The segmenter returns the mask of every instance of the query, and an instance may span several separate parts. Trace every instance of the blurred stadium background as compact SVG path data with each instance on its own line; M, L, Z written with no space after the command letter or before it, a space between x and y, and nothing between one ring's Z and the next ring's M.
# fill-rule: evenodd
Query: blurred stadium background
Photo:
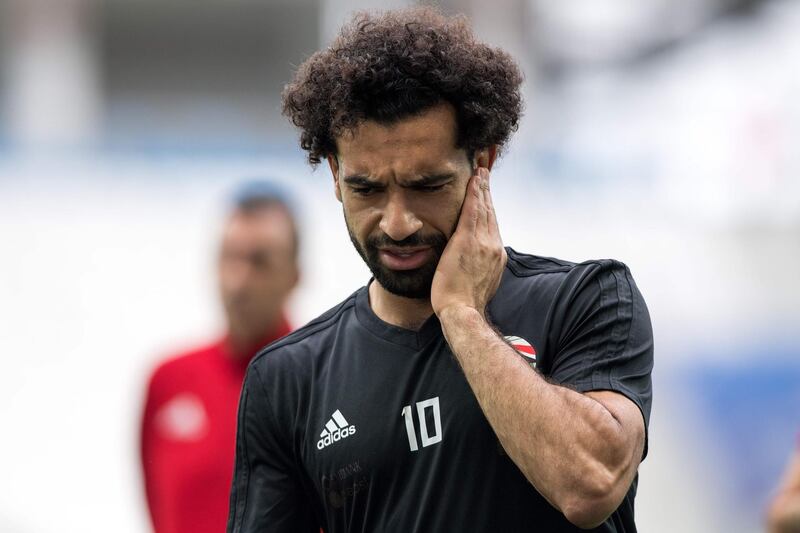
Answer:
M145 532L148 526L139 475L137 432L146 372L161 355L214 335L222 326L211 272L225 193L242 178L271 177L292 189L301 207L304 276L290 310L296 325L303 324L362 285L369 275L350 246L326 168L311 172L297 146L295 132L280 115L280 91L297 64L328 41L353 9L393 7L410 3L345 0L0 0L0 523L0 532ZM628 263L649 304L656 335L655 395L649 456L641 468L637 517L642 532L759 532L764 506L800 429L800 34L800 3L796 0L452 0L439 3L446 11L467 13L479 37L512 51L526 72L527 111L522 127L495 173L494 191L505 242L521 250L573 260L612 256Z

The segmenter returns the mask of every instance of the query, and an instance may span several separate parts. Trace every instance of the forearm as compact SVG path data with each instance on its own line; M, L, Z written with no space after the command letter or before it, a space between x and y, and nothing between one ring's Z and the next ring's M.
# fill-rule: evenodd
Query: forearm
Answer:
M619 423L601 403L580 393L549 383L538 373L532 370L497 334L477 311L467 308L446 309L440 316L444 334L489 422L509 456L538 491L576 525L587 527L601 522L618 506L628 489L639 458L630 457L633 452Z

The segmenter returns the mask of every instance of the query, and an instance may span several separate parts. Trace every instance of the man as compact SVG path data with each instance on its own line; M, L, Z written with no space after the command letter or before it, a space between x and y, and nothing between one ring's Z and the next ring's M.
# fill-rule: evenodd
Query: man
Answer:
M228 529L233 532L344 531L575 531L584 527L609 532L634 532L633 509L638 464L645 454L646 429L651 403L652 334L646 307L625 265L609 260L579 264L522 254L503 247L492 204L490 172L498 152L517 125L521 110L519 70L508 55L476 41L462 18L447 18L426 7L375 15L360 14L329 48L308 58L284 93L284 111L301 131L301 142L312 164L327 161L353 244L374 275L369 284L317 319L259 354L249 368L240 402L236 464Z
M785 474L784 479L776 497L772 501L767 517L768 531L772 533L800 533L800 446L793 456Z
M266 183L251 183L240 190L225 224L217 265L218 283L228 327L226 336L209 345L172 357L158 367L150 378L141 430L141 451L147 501L156 533L217 533L225 528L234 462L237 405L246 368L253 355L265 345L289 333L290 329L283 312L287 298L298 280L296 227L286 201L276 188Z

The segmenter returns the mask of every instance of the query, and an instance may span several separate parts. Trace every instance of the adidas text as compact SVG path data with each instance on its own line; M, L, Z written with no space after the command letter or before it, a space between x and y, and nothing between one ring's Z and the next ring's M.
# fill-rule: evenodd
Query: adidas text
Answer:
M356 427L353 425L339 429L332 433L329 433L317 441L317 448L320 450L330 445L356 433Z

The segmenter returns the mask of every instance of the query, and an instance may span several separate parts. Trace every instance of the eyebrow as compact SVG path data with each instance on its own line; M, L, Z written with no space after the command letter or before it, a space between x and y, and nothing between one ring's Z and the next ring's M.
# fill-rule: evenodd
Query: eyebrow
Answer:
M455 179L454 173L440 173L425 175L409 183L403 184L406 187L418 187L436 184ZM378 181L372 180L362 175L350 175L343 178L343 181L348 185L364 187L378 187L383 185Z
M382 185L378 181L371 180L366 177L362 175L350 175L343 178L344 182L349 185L367 187L374 187Z
M415 180L406 185L412 187L427 186L437 184L455 179L455 174L451 173L441 173L437 174L423 175L420 179Z

